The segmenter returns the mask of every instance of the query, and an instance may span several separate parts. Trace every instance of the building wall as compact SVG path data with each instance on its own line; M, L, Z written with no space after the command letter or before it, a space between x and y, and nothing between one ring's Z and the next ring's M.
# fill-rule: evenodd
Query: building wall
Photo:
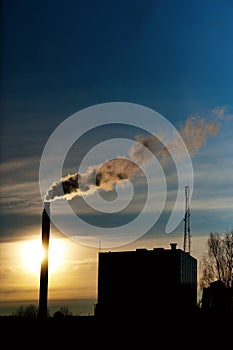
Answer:
M179 249L168 249L158 248L153 250L139 249L135 251L119 252L100 252L98 266L98 301L96 307L96 314L123 314L142 313L149 314L166 309L189 308L196 306L197 288L197 277L196 260L188 254Z

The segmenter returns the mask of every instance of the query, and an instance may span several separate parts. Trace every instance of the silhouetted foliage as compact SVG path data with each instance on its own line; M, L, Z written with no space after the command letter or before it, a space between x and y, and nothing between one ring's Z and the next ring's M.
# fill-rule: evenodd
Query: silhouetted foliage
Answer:
M57 319L61 319L64 318L64 314L60 311L59 310L55 312L53 316L53 317Z
M61 308L55 312L54 315L55 318L60 318L64 317L71 316L73 315L69 308L65 306L61 306L63 307L59 307Z
M16 317L17 316L25 318L37 318L38 316L38 309L35 305L31 304L27 306L22 306L18 307L16 311L13 313Z
M233 229L229 232L225 232L222 236L218 233L210 233L207 243L207 252L200 261L200 276L199 283L201 289L209 287L212 282L216 281L220 281L228 288L233 287L233 233Z
M29 318L34 319L39 318L39 308L33 304L28 304L30 305L23 306L19 306L16 310L16 311L11 314L14 316L16 316L22 318ZM47 316L49 319L50 317L50 313L48 309Z

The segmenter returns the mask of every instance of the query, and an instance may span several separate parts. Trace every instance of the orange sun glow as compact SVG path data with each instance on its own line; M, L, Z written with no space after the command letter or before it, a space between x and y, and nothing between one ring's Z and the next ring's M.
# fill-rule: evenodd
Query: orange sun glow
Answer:
M21 255L23 263L27 271L29 272L38 274L40 272L41 262L44 256L41 241L36 239L34 240L29 240L22 243L21 250ZM64 248L63 239L51 238L49 244L49 252L48 265L49 273L57 272L62 264L62 260L64 256Z

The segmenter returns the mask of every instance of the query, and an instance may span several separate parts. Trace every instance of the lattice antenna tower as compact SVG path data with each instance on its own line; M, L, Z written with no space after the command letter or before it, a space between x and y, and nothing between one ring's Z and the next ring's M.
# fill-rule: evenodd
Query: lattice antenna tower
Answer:
M191 251L191 240L190 223L190 206L189 201L190 203L189 196L189 187L187 186L185 186L185 207L184 226L184 237L183 248L184 252L190 253Z

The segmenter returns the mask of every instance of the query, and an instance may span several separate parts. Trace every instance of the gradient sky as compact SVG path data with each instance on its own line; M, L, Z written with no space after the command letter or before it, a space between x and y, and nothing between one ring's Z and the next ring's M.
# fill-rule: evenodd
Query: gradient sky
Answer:
M42 201L39 189L39 166L44 147L51 134L65 119L84 108L105 102L130 102L148 107L160 113L179 130L190 116L195 116L216 124L218 129L215 135L207 135L204 143L192 158L194 175L194 188L191 206L192 254L199 259L205 248L205 243L210 232L223 233L233 228L233 42L232 1L203 0L119 1L31 1L27 0L17 1L10 0L1 2L1 150L0 239L1 305L19 300L38 300L38 273L30 271L29 265L22 256L24 247L32 239L40 242ZM98 249L82 246L73 242L52 226L51 234L54 241L58 240L64 248L60 256L60 266L50 277L49 299L96 299ZM134 130L122 126L98 129L74 146L66 160L64 172L75 172L85 152L102 141L112 137L127 137L133 139ZM139 240L119 249L151 248L157 246L168 248L171 241L176 241L181 249L183 240L183 222L169 236L163 232L168 215L168 209L155 226ZM137 197L131 211L120 217L104 217L105 225L114 224L137 213L145 188L143 183L138 183ZM103 225L103 217L92 214L76 197L72 206L77 207L83 218ZM171 186L169 193L170 197L175 189Z

